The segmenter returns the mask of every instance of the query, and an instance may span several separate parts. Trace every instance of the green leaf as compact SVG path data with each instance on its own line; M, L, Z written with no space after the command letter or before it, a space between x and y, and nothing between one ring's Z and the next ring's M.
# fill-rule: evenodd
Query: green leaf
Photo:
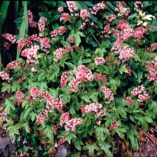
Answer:
M22 3L23 9L24 10L23 13L23 18L19 31L19 39L23 39L27 34L28 30L28 19L27 4L28 2L27 1L23 1ZM19 50L17 53L17 60L19 58L20 54Z
M119 70L120 74L127 73L128 73L127 68L126 70L126 65L122 65Z

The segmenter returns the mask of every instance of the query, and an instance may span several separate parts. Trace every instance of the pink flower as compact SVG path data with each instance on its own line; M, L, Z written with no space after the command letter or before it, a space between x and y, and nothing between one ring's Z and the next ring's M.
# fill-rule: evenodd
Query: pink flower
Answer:
M134 96L136 96L144 92L145 90L145 88L142 84L141 86L139 86L135 88L131 91L131 95Z
M112 51L116 51L121 49L123 41L121 38L118 38L114 44L112 48Z
M119 124L120 126L119 122L113 121L109 129L111 131L116 130L114 129L118 128Z
M33 87L30 89L30 93L33 98L37 98L35 97L39 96L40 93L37 87Z
M31 43L31 39L29 38L25 38L27 39L21 39L17 41L18 44L17 49L20 51L22 51L24 47L29 47Z
M157 43L153 43L152 45L151 43L151 50L153 51L157 49Z
M63 108L62 110L64 104L63 100L60 98L54 101L54 105L59 112L63 112Z
M122 39L124 40L128 40L132 35L133 37L134 32L133 29L129 28L125 29L124 29L122 33Z
M21 54L21 56L28 58L27 59L27 63L35 63L37 57L37 53L39 49L39 46L35 45L34 45L29 48L23 50Z
M83 19L88 19L90 16L89 12L85 9L84 9L80 11L80 17Z
M77 67L74 69L74 70L76 74L76 78L81 80L84 81L88 81L86 80L91 81L93 80L93 76L91 70L89 70L85 65L81 65Z
M62 7L58 7L57 11L60 13L62 13L64 10L64 8Z
M74 1L66 1L66 2L68 6L69 11L73 13L74 12L78 10L78 8L75 3Z
M62 13L60 19L60 21L69 22L70 20L70 15L67 13Z
M45 110L44 112L40 112L37 117L36 121L36 125L40 125L48 116L48 114Z
M105 86L102 86L102 88L101 86L99 90L102 92L103 92L104 96L107 101L110 101L114 99L114 98L113 94L111 90Z
M60 118L61 126L67 122L68 122L69 118L70 120L69 112L65 112L64 114L63 112Z
M81 112L84 113L88 113L93 112L97 113L102 107L102 104L96 103L91 103L91 104L83 106L81 109Z
M57 31L59 30L53 30L55 31L51 31L50 34L53 39L57 37L59 32Z
M30 9L29 11L28 9L28 23L30 27L35 28L37 27L37 22L33 21L33 14Z
M146 67L149 74L148 79L149 81L153 81L157 82L157 65L156 60L154 61L152 61L146 64Z
M116 19L116 16L114 15L110 15L105 18L110 22L111 22Z
M63 72L61 78L60 82L61 86L61 88L64 88L65 87L67 83L70 78L69 75L71 74L68 72Z
M128 29L129 28L129 24L126 20L122 19L123 20L120 20L117 26L117 28L123 31L124 29Z
M70 44L74 43L74 38L70 37L68 39L69 43L72 43Z
M143 94L139 94L138 97L138 101L141 103L148 100L149 98L150 100L150 96L145 92Z
M133 36L135 39L139 39L144 38L144 34L146 33L146 29L144 27L140 26L140 27L135 28Z
M104 3L98 3L91 9L91 13L95 15L96 15L98 11L106 9L106 7Z
M102 57L96 57L95 60L95 64L97 65L104 64L106 62L104 58Z
M106 75L98 74L93 75L95 76L95 80L98 81L100 80L102 83L106 83L107 82L106 77Z
M65 53L68 53L73 51L74 50L70 47L65 47L67 48L60 48L54 51L55 58L55 62L56 61L60 60Z
M75 130L76 132L76 126L82 124L83 122L84 121L80 118L72 118L74 119L69 119L71 120L67 121L65 127L67 131L69 129L74 132Z
M13 44L17 43L16 42L16 36L8 33L4 33L6 34L2 34L2 38L3 37Z
M46 37L42 38L40 38L40 43L41 49L48 49L52 46L50 46L50 42L48 38Z
M108 23L104 26L104 30L103 33L108 33L108 34L112 33L111 29L110 28L110 23Z
M125 61L129 60L129 59L133 58L134 54L133 50L127 46L122 49L118 50L117 54L118 52L119 54L119 59Z
M56 57L55 56L56 60L58 60L64 55L65 51L65 49L64 48L60 48L54 51L54 54Z
M118 16L123 17L127 17L130 12L130 8L126 8L125 5L125 3L123 2L119 2L119 3L116 9L114 10L118 12Z
M38 24L39 31L42 32L44 31L47 19L47 18L44 17L40 17Z
M18 103L18 105L22 103L24 99L25 95L22 91L18 90L16 93L16 99Z
M64 35L62 34L66 33L66 28L64 26L60 26L58 31L59 35Z
M10 70L15 69L18 65L19 62L16 60L11 62L6 66L6 70Z
M1 79L6 81L10 81L10 79L9 74L8 74L5 72L1 71L0 73L0 77Z
M126 103L129 104L134 105L135 104L133 100L129 97L128 96L125 100Z
M71 91L73 92L77 92L79 89L79 85L81 82L81 80L79 79L73 79L69 84L70 88L71 86Z

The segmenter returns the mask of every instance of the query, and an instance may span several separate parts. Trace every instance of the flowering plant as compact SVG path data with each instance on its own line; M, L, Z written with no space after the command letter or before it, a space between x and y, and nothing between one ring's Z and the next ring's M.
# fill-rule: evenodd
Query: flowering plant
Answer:
M0 74L0 78L5 81L2 84L2 92L9 92L12 96L5 101L4 106L4 116L6 120L5 126L9 133L10 137L15 138L16 142L20 145L19 151L35 153L39 156L46 156L50 155L54 156L56 148L65 143L69 143L72 149L70 155L75 157L80 156L104 156L105 154L110 157L120 149L120 142L125 145L125 151L138 149L138 129L148 130L148 125L156 125L155 121L157 113L156 105L157 79L157 67L156 54L149 50L155 51L155 46L143 44L149 39L153 26L150 19L147 26L139 25L138 21L134 21L129 7L123 2L110 3L108 2L101 2L94 4L88 2L86 6L82 6L76 1L59 2L59 7L52 8L57 12L54 22L50 18L52 14L41 12L38 23L34 22L32 12L28 10L28 26L38 29L39 33L33 34L26 38L16 40L16 36L9 34L3 34L4 41L10 44L16 44L20 55L19 59L8 64ZM142 2L134 2L135 13L142 6ZM58 2L48 2L47 0L46 5L56 4ZM25 141L23 148L19 143ZM4 45L5 48L9 48Z

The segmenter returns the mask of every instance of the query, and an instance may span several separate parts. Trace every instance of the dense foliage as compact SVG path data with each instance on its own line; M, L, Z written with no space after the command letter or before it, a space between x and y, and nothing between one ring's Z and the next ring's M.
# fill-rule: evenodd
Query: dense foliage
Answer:
M157 110L157 59L156 57L157 41L155 33L157 30L156 14L153 14L157 8L150 9L155 2L146 1L142 2L138 1L132 2L95 2L86 1L82 2L76 1L45 1L35 9L33 5L27 11L27 3L23 2L23 10L19 13L20 17L16 19L19 35L14 35L7 33L2 34L3 40L3 49L9 50L11 46L17 47L17 59L11 62L0 72L0 76L3 81L1 88L2 93L11 93L11 97L6 99L3 105L4 109L2 116L3 120L11 138L14 139L19 147L18 152L29 153L39 156L54 156L57 148L64 143L68 143L71 147L69 156L75 157L84 156L112 156L121 149L127 153L130 149L134 151L138 149L138 141L140 137L137 131L141 130L146 131L150 125L156 126ZM35 11L33 15L33 8Z

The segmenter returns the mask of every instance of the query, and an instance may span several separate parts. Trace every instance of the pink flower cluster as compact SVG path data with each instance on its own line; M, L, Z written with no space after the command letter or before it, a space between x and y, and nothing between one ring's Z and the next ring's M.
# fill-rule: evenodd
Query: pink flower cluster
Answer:
M24 100L25 95L22 91L18 90L16 93L16 100L14 101L16 101L19 106Z
M65 87L67 83L70 78L69 75L70 77L70 72L63 72L61 76L60 82L61 84L61 88L64 88Z
M46 51L48 49L51 47L50 44L50 42L48 38L46 37L42 38L40 38L40 43L41 49Z
M71 81L69 85L70 85L72 93L73 92L77 92L79 88L80 87L78 87L81 82L92 81L93 79L93 75L91 71L92 70L89 70L85 65L81 65L77 67L74 69L74 70L76 77L76 78Z
M70 118L70 114L69 116L70 113L68 112L66 112L62 114L60 118L60 125L63 126L63 124L66 124Z
M74 38L73 37L69 37L68 40L68 42L72 44L73 42L74 44Z
M96 81L100 81L99 80L103 83L105 84L107 82L106 75L99 74L95 74L94 76Z
M134 96L136 96L144 92L145 90L145 88L142 84L141 86L139 86L135 88L131 91L131 95Z
M110 15L105 18L110 22L111 22L116 19L116 16L114 15Z
M132 58L133 58L134 54L133 50L130 48L128 47L130 46L125 46L125 47L121 49L116 52L117 53L119 54L119 59L123 61L126 61Z
M40 112L37 117L36 121L36 125L40 125L46 118L47 120L48 115L47 111L43 111L45 112Z
M130 12L130 8L126 8L125 3L123 2L119 2L119 3L116 9L114 10L118 12L118 16L121 17L127 17Z
M17 43L16 42L16 36L8 33L4 33L6 34L2 34L2 38L3 37L13 44Z
M6 70L12 70L16 68L18 66L19 62L16 60L11 62L6 66Z
M78 8L75 3L74 1L66 1L66 2L68 6L69 11L72 13L78 10Z
M55 58L55 62L56 61L60 60L65 53L68 53L73 51L73 48L71 47L67 47L63 48L60 48L54 51Z
M65 112L64 114L63 112L60 118L60 125L63 126L64 125L66 130L70 129L72 131L76 131L76 126L82 124L83 122L81 118L74 118L70 119L70 114L69 116L70 113L69 112Z
M0 77L1 79L6 81L10 81L9 73L8 75L6 72L0 71Z
M83 113L87 113L86 114L91 112L95 112L97 117L99 116L103 116L106 115L106 110L107 109L103 108L102 104L96 103L91 103L91 104L83 106L81 109L82 114Z
M141 103L149 99L150 97L146 92L145 88L142 84L141 86L139 86L133 89L131 93L132 96L137 96L138 97L138 101Z
M30 9L29 11L28 9L28 23L30 27L35 28L37 27L37 21L36 23L33 19L33 14Z
M96 57L95 60L95 64L97 65L104 64L106 62L104 58L102 57Z
M74 132L75 130L76 132L76 126L82 124L83 122L84 121L80 118L74 118L69 120L68 120L65 125L65 129L67 130L71 129L70 130Z
M112 51L116 51L121 49L123 41L121 38L118 38L114 44L112 48Z
M53 39L57 37L59 35L64 35L62 34L66 33L67 30L66 29L64 26L60 26L58 30L54 30L50 32L50 34L52 38Z
M47 19L48 18L42 17L40 17L38 24L38 28L40 32L43 32L44 31Z
M153 43L152 45L151 43L151 50L153 51L157 49L157 43Z
M88 9L82 9L80 12L80 17L84 20L89 18L90 17L90 13L86 10Z
M30 93L33 98L35 98L39 96L40 94L39 89L37 87L33 87L30 89Z
M33 34L33 35L25 39L21 39L17 41L18 45L17 47L20 52L21 50L22 52L23 48L28 47L32 44L33 41L35 41L39 42L39 38L40 39L37 34Z
M156 61L152 61L146 64L147 70L149 74L148 79L149 81L153 81L157 82L157 59Z
M125 100L126 103L132 105L134 105L134 101L129 97L126 97Z
M147 32L146 28L145 28L141 26L134 29L133 37L136 39L140 39L144 38L144 34L148 33Z
M62 108L63 108L64 103L62 99L61 98L55 99L54 98L54 97L50 95L47 91L43 91L41 94L41 97L46 99L47 100L46 107L49 111L49 112L53 112L54 110L54 106L59 112L63 112Z
M104 26L104 31L103 29L102 33L107 34L111 34L112 32L112 31L110 27L110 23L106 23Z
M60 19L60 21L69 22L70 21L70 17L69 13L62 13Z
M37 55L38 49L39 51L39 46L35 45L33 47L33 45L29 48L27 48L22 51L21 56L28 58L27 59L27 63L35 63L36 61Z
M113 94L111 90L105 86L102 86L102 88L101 86L99 90L102 92L103 92L106 102L107 103L114 99L114 98Z
M106 7L104 3L96 3L98 4L94 4L96 5L92 8L90 10L92 14L96 15L98 11L106 9Z
M118 128L119 124L120 126L119 122L115 121L113 121L109 129L111 131L116 130L114 129Z

